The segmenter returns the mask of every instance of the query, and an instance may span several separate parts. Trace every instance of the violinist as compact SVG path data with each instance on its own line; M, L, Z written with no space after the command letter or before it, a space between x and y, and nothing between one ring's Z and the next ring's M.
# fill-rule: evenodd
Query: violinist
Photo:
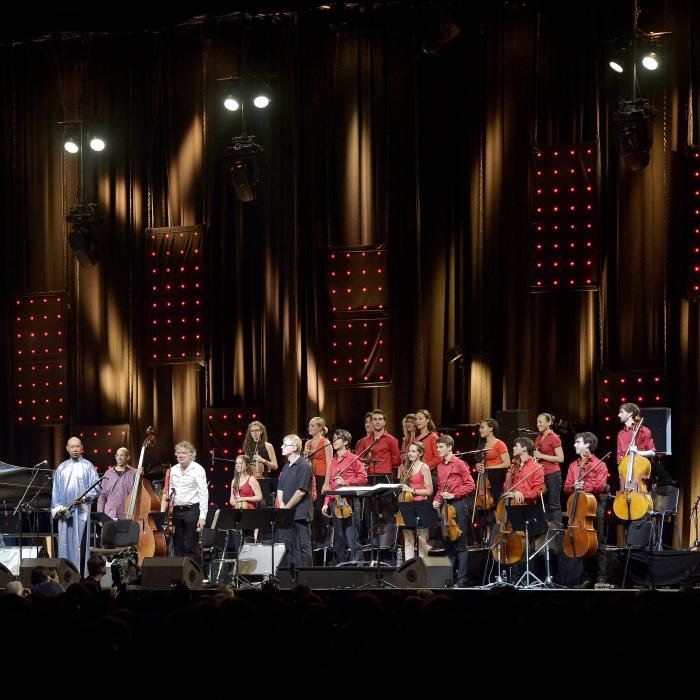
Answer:
M362 560L362 552L359 540L360 508L353 503L357 499L349 499L350 513L343 513L339 506L334 506L340 499L327 494L322 509L323 515L329 515L329 508L333 508L332 520L334 531L334 547L338 563L346 562L349 548L352 560L357 561ZM338 429L333 434L332 443L335 454L331 464L330 477L331 490L341 486L359 486L367 484L367 473L363 461L347 450L352 438L350 433L343 429ZM349 517L339 517L345 514ZM355 510L354 518L352 510Z
M441 460L436 447L438 437L436 427L431 415L427 409L420 409L415 412L416 420L416 436L415 441L422 443L425 449L423 461L427 464L431 471L435 471Z
M561 498L562 478L560 464L564 463L564 455L560 438L551 428L555 417L549 413L540 413L537 418L537 428L539 433L534 441L535 450L534 457L544 469L544 478L546 489L544 496L545 506L545 513L547 521L556 523L558 527L562 521L561 506Z
M278 470L278 463L273 445L269 442L265 426L260 421L254 421L249 424L244 441L243 448L244 452L250 461L252 473L258 478L263 478Z
M244 453L236 457L235 462L235 476L231 484L230 505L235 508L256 508L263 498L261 488L259 482L251 473L251 468L250 461Z
M617 461L619 465L628 450L648 459L652 459L655 455L656 451L655 444L650 430L647 426L642 425L637 434L635 441L637 447L630 447L633 434L637 423L641 417L641 412L639 406L633 403L625 403L620 406L618 417L623 425L617 436Z
M503 490L507 470L511 463L508 447L502 440L498 439L499 426L496 420L491 418L485 418L480 423L479 430L481 440L478 447L485 452L485 461L479 461L476 465L476 470L484 474L488 467L488 475L494 500L498 501Z
M369 463L368 471L370 483L391 483L393 475L401 462L400 450L398 440L386 431L386 419L384 411L377 408L372 411L371 416L372 431L369 435L358 442L356 448L357 455L371 446L372 457L377 461Z
M408 448L416 439L415 413L408 413L402 420L402 428L403 438L401 444L401 456L402 460L405 460Z
M461 533L455 542L445 539L445 545L453 564L456 556L457 570L456 587L466 587L468 583L468 548L467 537L469 522L466 496L475 490L475 485L468 468L464 462L453 455L454 441L450 435L442 435L437 440L437 448L441 461L437 468L438 476L438 490L433 499L433 507L438 508L445 502L454 506L456 510L456 520Z
M533 456L534 450L534 444L532 440L526 437L519 437L514 441L513 446L514 467L509 490L503 493L503 497L511 499L518 504L526 503L531 504L535 503L540 496L544 480L543 468L536 462Z
M357 443L355 449L355 454L360 454L360 450L358 448L360 444L365 438L370 436L372 432L372 412L370 411L364 414L364 421L365 437L361 438Z
M425 449L422 443L413 443L408 447L405 468L400 475L403 493L410 494L414 502L424 501L433 494L433 486L430 469L423 459ZM404 538L404 560L415 558L415 530L404 526L403 530ZM422 528L418 530L419 550L419 556L424 557L428 555L428 544L427 540L428 528Z
M595 556L582 559L586 578L581 587L591 587L593 580L596 588L609 588L613 586L607 582L606 571L604 524L604 515L605 501L603 495L607 486L608 470L606 464L594 455L598 445L598 438L592 432L582 432L575 435L574 448L578 458L569 465L566 479L563 489L566 494L570 494L579 489L594 496L597 501L596 514L594 525L598 540L598 548Z

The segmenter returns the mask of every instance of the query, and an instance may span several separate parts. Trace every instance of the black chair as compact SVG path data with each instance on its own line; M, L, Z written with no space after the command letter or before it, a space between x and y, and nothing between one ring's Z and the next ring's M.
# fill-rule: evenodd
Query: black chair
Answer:
M101 534L101 547L94 547L90 550L92 554L98 554L109 558L121 553L128 549L137 545L139 538L139 526L138 522L131 520L124 519L108 521L103 524Z
M672 485L660 485L651 491L653 505L653 509L650 514L654 523L654 549L658 551L662 551L664 547L663 542L663 537L664 525L668 520L673 522L673 527L674 539L677 534L677 518L679 495L680 492L678 488Z

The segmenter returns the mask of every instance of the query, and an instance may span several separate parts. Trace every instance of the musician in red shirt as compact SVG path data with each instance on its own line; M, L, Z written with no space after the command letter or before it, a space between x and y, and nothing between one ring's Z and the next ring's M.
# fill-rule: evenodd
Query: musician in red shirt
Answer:
M339 517L336 513L337 496L326 495L321 513L326 517L332 507L332 520L334 531L334 547L338 563L346 562L349 548L353 561L361 561L363 557L359 540L360 508L355 499L347 499L354 514L344 518ZM351 435L347 430L339 429L333 433L332 444L335 452L330 469L330 491L342 486L359 486L367 484L367 474L363 461L347 449L352 439Z
M617 436L617 460L618 464L625 456L629 448L640 456L651 459L655 456L656 451L655 444L650 430L647 426L642 425L637 434L635 442L637 448L630 448L632 436L636 427L636 419L642 415L639 406L633 403L625 403L620 406L618 417L623 425Z
M452 561L457 563L457 575L454 587L465 587L469 586L468 575L468 549L467 536L469 525L469 514L466 496L475 490L475 485L468 468L464 462L453 455L454 439L448 435L443 435L437 439L437 448L441 461L437 468L438 476L438 489L433 500L434 507L439 508L445 502L454 506L456 510L456 520L461 533L459 537L455 542L445 539L444 542L448 555Z
M373 484L378 482L391 483L392 478L401 462L401 458L398 440L385 430L386 420L384 412L380 409L374 409L371 416L372 426L372 432L357 443L356 450L358 455L371 446L370 450L365 454L365 459L374 460L368 462L367 470L369 477L369 483Z
M539 434L535 437L534 444L535 449L534 457L543 467L547 490L544 496L545 506L545 513L547 521L556 523L557 527L561 526L562 519L561 504L562 477L560 465L564 463L564 455L560 438L551 428L555 417L549 413L540 413L537 418L537 427Z
M503 498L510 498L519 504L525 503L534 504L540 497L544 480L543 468L535 460L533 456L534 450L534 442L528 437L518 437L513 444L513 457L519 459L520 465L514 469L508 490L503 493Z
M598 438L592 432L582 432L575 435L574 448L578 458L569 465L566 479L563 489L566 494L570 494L578 490L594 495L597 501L596 515L594 523L598 540L598 548L595 556L588 557L582 560L585 576L583 587L591 587L593 580L596 588L612 588L607 580L606 571L604 519L605 500L602 495L607 491L608 468L606 464L594 455L598 445ZM561 556L565 556L561 547L560 549Z

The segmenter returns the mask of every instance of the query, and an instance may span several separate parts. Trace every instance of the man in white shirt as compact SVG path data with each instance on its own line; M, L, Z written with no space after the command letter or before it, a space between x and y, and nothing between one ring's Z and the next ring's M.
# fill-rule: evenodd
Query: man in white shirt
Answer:
M173 546L175 556L198 557L197 547L198 541L197 529L204 528L208 507L208 492L205 468L193 461L196 455L196 450L190 442L184 441L175 445L175 454L178 464L172 466L168 473L161 503L161 511L166 511L168 504L168 495L174 492L173 523Z

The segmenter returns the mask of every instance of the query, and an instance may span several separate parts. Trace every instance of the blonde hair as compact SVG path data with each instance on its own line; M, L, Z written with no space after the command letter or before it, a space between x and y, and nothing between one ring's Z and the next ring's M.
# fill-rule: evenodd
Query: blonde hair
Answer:
M294 434L290 434L283 437L283 442L288 441L292 442L295 448L295 452L300 453L302 449L302 440L298 435Z
M191 453L193 456L193 460L196 455L196 450L192 443L188 441L181 441L175 445L174 452L182 451Z
M327 435L328 431L324 418L318 416L316 417L312 417L308 422L318 425L322 428L322 435Z

